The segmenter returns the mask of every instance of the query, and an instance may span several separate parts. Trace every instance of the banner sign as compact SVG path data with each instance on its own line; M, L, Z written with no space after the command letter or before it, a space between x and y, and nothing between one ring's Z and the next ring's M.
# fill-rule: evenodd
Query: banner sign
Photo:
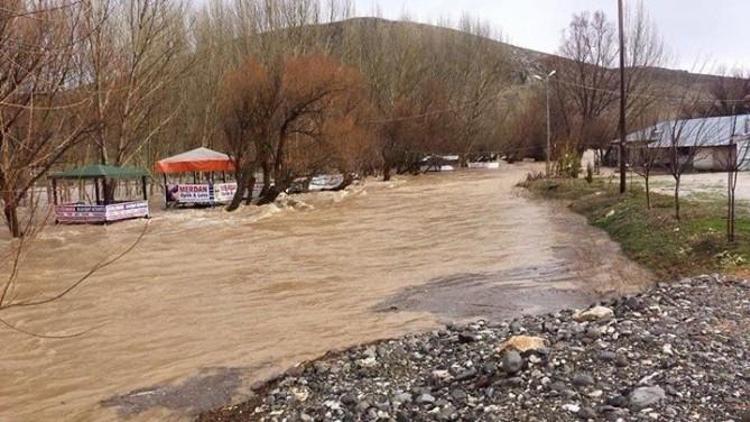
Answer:
M237 190L237 183L223 183L213 185L214 202L219 203L226 203L231 202Z
M148 203L145 201L135 201L137 202L132 202L108 205L106 208L106 221L116 221L137 218L144 218L149 216L149 212Z
M56 218L58 222L67 223L89 223L106 222L106 206L102 205L70 204L66 204L64 205L58 205L55 210L56 212Z
M211 203L212 201L211 186L207 184L187 184L183 185L179 185L176 197L179 203Z
M147 201L136 201L130 202L106 205L68 204L58 205L55 209L57 223L66 223L70 224L83 223L103 223L113 221L117 221L135 218L144 218L149 216L149 209Z

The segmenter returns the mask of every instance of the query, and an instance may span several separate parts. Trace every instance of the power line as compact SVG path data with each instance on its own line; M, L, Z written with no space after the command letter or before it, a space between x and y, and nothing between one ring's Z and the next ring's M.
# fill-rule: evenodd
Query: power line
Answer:
M588 90L601 92L617 96L621 95L618 91L584 85L576 82L567 81L560 77L558 81L562 84L574 87L582 88ZM629 97L643 98L659 100L670 100L682 102L688 97L664 96L644 94L637 94L631 93L626 95ZM727 103L750 103L750 98L743 99L720 100L714 99L695 99L689 102L694 103L707 103L714 104L718 102Z

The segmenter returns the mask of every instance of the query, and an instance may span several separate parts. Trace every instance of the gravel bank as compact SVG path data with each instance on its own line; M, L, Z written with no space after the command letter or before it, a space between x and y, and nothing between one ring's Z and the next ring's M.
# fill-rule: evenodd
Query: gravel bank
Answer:
M518 420L522 421L581 420L750 421L750 282L715 275L698 277L671 284L661 284L641 295L609 301L584 312L564 311L551 315L523 317L512 321L496 323L480 321L424 334L358 347L305 364L260 389L256 400L200 416L203 421L236 420L399 420Z

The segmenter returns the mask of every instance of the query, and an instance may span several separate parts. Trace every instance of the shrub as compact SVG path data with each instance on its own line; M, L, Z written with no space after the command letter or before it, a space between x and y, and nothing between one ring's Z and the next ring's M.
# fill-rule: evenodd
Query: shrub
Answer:
M558 169L558 175L565 177L572 178L576 178L580 175L581 169L581 157L576 151L566 152L567 153L562 154L557 163Z

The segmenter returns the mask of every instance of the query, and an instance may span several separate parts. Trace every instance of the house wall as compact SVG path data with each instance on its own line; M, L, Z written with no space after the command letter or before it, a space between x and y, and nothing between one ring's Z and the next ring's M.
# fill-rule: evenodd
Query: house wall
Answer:
M733 161L736 156L736 145L727 145L725 146L703 147L699 147L695 153L693 160L693 166L696 170L703 171L725 171L733 167Z
M737 146L738 150L738 154L737 156L738 162L738 166L741 171L746 171L750 170L750 139L738 142ZM750 123L750 120L747 121Z
M652 168L657 169L665 170L669 168L672 158L673 152L671 148L650 148L644 145L640 145L633 147L629 147L627 151L631 165L639 167L648 165L650 160ZM690 149L685 147L677 148L678 161L680 166L687 164L690 159L691 153Z

